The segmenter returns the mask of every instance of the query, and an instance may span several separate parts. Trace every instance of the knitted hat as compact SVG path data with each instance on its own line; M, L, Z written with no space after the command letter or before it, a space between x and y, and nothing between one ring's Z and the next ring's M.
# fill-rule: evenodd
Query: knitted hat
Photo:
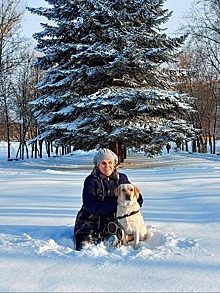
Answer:
M118 158L116 154L110 150L105 148L100 150L99 151L95 156L93 160L93 162L95 166L99 166L100 162L103 160L110 160L116 165L118 162Z

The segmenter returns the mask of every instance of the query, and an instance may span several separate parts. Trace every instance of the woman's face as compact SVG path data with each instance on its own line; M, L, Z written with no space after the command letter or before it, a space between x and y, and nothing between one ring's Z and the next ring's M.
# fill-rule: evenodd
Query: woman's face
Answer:
M113 162L110 160L103 160L99 163L99 167L98 165L100 171L106 176L110 176L113 172L115 167Z

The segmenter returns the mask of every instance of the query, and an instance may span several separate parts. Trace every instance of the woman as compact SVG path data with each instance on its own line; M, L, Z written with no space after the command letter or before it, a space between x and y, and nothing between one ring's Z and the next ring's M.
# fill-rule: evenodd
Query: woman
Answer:
M95 166L91 174L85 179L84 184L82 197L83 201L82 207L78 213L76 219L74 231L76 250L80 250L86 242L98 244L97 243L109 237L109 234L107 230L107 225L110 221L114 221L115 215L117 208L117 199L114 193L115 188L124 183L130 183L126 175L121 173L117 172L116 168L118 164L118 158L115 153L108 149L102 149L94 156L93 162ZM141 194L138 201L141 207L143 200ZM113 246L115 245L118 239L114 238Z

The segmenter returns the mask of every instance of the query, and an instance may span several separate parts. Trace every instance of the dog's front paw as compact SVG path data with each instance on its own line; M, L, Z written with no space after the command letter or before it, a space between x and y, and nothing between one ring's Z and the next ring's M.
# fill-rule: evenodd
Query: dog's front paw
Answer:
M140 243L136 243L138 244L134 244L134 248L136 251L139 247L140 249Z

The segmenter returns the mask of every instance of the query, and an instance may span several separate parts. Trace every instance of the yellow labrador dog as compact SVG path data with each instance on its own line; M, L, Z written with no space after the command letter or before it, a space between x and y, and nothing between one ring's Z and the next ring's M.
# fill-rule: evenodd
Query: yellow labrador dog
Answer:
M115 190L115 194L118 198L117 203L118 201L117 210L117 219L119 223L124 227L125 236L122 241L125 246L128 242L131 235L134 239L134 249L138 249L140 246L140 242L146 239L148 235L148 232L141 212L139 203L137 201L140 191L137 187L132 184L122 184L117 188Z

